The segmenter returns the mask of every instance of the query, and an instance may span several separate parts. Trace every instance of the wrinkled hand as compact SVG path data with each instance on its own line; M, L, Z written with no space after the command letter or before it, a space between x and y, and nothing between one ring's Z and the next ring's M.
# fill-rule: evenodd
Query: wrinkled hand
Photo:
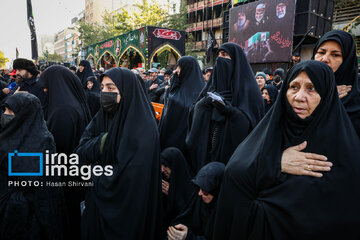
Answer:
M181 224L179 224L175 226L176 227L170 226L167 231L167 235L169 240L182 240L186 239L187 233L188 233L188 229L185 225Z
M290 147L285 150L282 155L281 164L281 172L283 172L294 175L306 175L316 177L321 177L324 175L317 171L330 171L332 166L332 162L327 162L327 156L312 153L300 152L307 147L307 142L305 141L298 145Z
M169 182L168 182L164 180L162 180L162 192L166 195L168 195L169 187Z
M150 90L152 90L158 87L158 84L153 84L150 86Z
M337 85L337 89L339 94L339 97L340 99L346 96L351 91L352 87L351 85Z
M11 92L12 91L8 88L3 88L2 90L4 94L7 94Z

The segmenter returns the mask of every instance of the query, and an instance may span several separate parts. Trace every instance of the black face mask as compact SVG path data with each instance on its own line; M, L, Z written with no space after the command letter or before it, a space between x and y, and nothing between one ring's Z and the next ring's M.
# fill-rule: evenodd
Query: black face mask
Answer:
M11 121L15 116L13 115L6 114L2 114L0 120L0 124L2 128L5 128Z
M221 57L217 57L216 62L216 73L215 73L217 78L216 89L217 92L221 92L229 90L231 90L231 80L233 69L233 65L232 60L225 58Z
M120 93L112 92L101 92L100 95L100 103L105 112L115 113L119 105L117 102L117 95Z
M275 83L279 83L281 80L282 79L278 76L276 76L275 78L274 76L274 81Z

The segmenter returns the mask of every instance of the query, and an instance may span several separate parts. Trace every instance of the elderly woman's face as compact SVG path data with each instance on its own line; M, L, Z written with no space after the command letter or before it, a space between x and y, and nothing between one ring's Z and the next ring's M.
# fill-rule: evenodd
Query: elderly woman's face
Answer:
M315 109L319 105L321 98L310 79L306 73L307 72L301 72L289 85L286 95L287 99L294 111L300 118L304 119L312 114Z
M329 40L320 45L314 57L315 60L320 61L327 64L328 66L332 68L333 72L335 72L339 68L343 61L342 50L340 44L335 41Z

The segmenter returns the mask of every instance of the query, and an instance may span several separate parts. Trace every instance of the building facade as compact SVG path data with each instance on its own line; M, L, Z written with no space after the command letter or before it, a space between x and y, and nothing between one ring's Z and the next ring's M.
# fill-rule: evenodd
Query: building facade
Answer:
M227 0L187 0L187 12L188 26L186 30L188 34L188 45L193 53L198 56L198 60L205 62L204 59L206 55L206 45L209 31L211 28L214 35L218 45L214 47L217 48L223 43L224 13L229 9L231 5L231 1ZM212 64L214 59L214 55L209 64Z

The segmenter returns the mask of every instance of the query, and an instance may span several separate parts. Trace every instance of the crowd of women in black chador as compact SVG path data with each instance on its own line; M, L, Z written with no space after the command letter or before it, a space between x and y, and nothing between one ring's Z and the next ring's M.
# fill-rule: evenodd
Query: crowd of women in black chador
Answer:
M0 239L57 239L306 239L360 239L356 228L360 223L358 216L360 210L356 201L360 198L360 165L357 160L360 153L359 127L360 91L354 45L351 35L342 31L330 31L320 40L314 51L314 61L297 62L287 75L280 69L273 74L281 80L265 83L266 74L259 73L263 80L257 83L242 48L233 42L221 45L209 82L205 85L198 62L192 57L180 57L175 72L168 72L170 85L163 91L165 105L160 123L156 122L153 109L140 76L125 68L113 68L97 77L87 73L90 68L85 60L82 64L80 78L65 67L53 66L46 69L38 80L47 95L42 111L38 98L28 93L18 93L6 98L2 106L5 111L0 117ZM27 180L32 177L8 177L7 172L8 167L7 152L24 152L78 153L81 166L111 166L113 175L92 175L90 180L93 185L85 188L15 187L6 185L8 180ZM30 157L29 162L12 165L16 169L33 169L37 166ZM62 178L33 177L33 180L72 180L81 181L77 178Z

